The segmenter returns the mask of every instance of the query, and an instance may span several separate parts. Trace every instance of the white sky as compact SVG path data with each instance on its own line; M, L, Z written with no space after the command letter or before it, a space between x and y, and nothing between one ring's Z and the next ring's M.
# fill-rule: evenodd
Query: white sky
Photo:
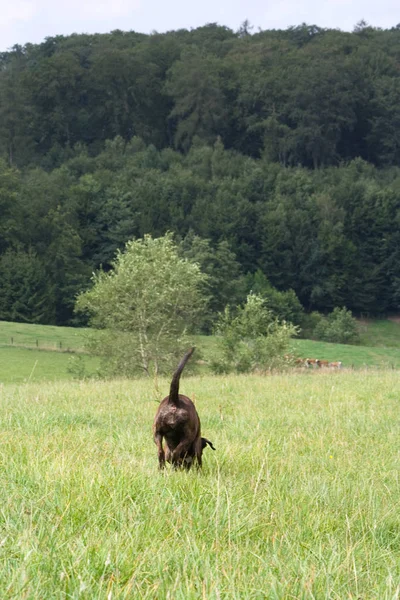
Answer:
M400 0L195 0L9 0L0 0L0 52L16 44L41 43L45 37L75 33L103 33L118 29L126 31L133 30L146 33L153 31L163 32L174 29L197 27L213 21L236 30L246 18L257 29L285 28L304 23L350 31L361 18L374 27L389 28L400 23Z

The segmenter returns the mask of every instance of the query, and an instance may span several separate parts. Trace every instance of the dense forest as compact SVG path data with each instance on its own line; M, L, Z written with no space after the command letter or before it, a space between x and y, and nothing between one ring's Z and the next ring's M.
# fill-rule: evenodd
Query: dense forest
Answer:
M58 36L36 45L15 46L0 57L0 319L61 324L80 324L73 311L76 294L88 287L93 270L109 267L117 249L133 238L174 232L183 254L198 261L210 277L210 311L214 314L228 303L241 302L260 276L280 291L293 289L306 310L328 311L343 305L359 314L383 314L400 309L400 25L389 30L375 29L360 21L352 33L304 25L287 29L253 32L246 22L237 32L213 23L197 29L150 34L116 31L109 34Z

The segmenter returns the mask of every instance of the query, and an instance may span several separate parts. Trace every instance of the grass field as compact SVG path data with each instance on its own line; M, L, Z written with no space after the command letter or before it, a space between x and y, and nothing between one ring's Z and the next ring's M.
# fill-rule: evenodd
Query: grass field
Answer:
M400 348L390 347L368 346L356 346L336 344L306 340L295 340L293 343L293 350L296 354L306 358L306 357L323 359L331 361L341 361L345 367L352 368L379 367L377 368L400 368Z
M73 379L69 368L74 352L79 353L85 366L85 375L90 376L96 373L99 367L99 359L81 354L84 347L86 329L12 323L0 321L0 382L5 383L33 382L46 380L51 381ZM294 340L292 352L299 356L342 362L345 367L354 368L376 367L381 368L400 368L400 324L392 321L381 320L362 323L362 339L367 345L354 346L324 343L307 340ZM205 362L200 369L206 375L209 371L208 363L218 352L217 338L210 336L195 336L198 349L197 353ZM386 339L388 346L383 346Z
M72 358L77 356L70 353L29 349L21 347L0 347L0 383L17 383L45 381L72 380L72 375L69 369ZM94 374L99 366L99 360L95 357L79 355L80 359L84 361L87 375Z
M376 346L360 346L336 344L309 340L293 339L291 351L294 355L306 358L317 358L332 361L341 361L346 368L365 368L369 367L388 368L400 368L400 336L398 348L393 346L388 347ZM216 337L212 336L197 336L196 340L204 358L209 360L218 355L218 342Z
M369 346L400 347L400 318L395 318L391 319L384 319L361 321L359 322L360 336L360 341L362 345Z
M79 351L83 349L85 332L84 328L61 327L48 325L39 325L0 321L0 346L16 346L29 347L35 349L65 351Z
M202 419L203 433L214 442L217 451L205 450L203 472L158 474L156 449L151 439L151 425L158 401L168 390L169 381L161 380L157 391L150 381L70 382L0 386L0 489L2 501L0 512L0 598L5 599L53 600L58 598L113 599L315 599L394 600L400 598L400 434L399 417L400 375L394 371L357 371L351 372L303 372L283 376L182 378L181 391L194 397Z

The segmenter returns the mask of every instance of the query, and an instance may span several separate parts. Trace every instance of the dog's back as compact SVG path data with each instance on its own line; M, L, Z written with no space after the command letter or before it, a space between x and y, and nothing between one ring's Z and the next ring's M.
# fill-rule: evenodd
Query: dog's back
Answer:
M169 395L162 400L158 408L153 424L154 440L157 445L158 451L159 467L163 469L166 460L175 466L184 466L189 469L195 457L201 467L201 455L204 447L201 435L201 428L199 416L193 403L188 397L179 393L180 376L187 362L196 348L191 348L184 356L180 362L172 378ZM164 437L167 447L164 453L162 442Z
M155 418L154 427L158 431L165 437L171 450L175 448L185 433L191 433L185 429L193 429L194 434L200 431L200 421L197 412L193 403L188 397L179 393L179 384L181 374L187 362L196 348L191 348L183 357L173 375L170 387L170 393L161 401Z

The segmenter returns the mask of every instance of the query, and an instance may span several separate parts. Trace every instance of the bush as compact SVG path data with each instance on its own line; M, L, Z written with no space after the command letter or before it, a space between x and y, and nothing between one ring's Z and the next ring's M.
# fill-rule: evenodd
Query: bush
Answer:
M270 310L275 317L281 321L286 321L298 326L303 326L303 320L305 316L304 309L297 296L294 290L290 289L286 291L280 291L272 286L268 279L259 268L255 273L246 275L246 285L248 290L264 299L266 308Z
M211 364L212 370L216 373L224 373L235 372L244 373L257 371L262 372L276 368L282 368L287 365L287 358L291 336L297 335L297 328L292 324L278 321L267 307L263 298L254 294L250 294L244 306L237 309L236 315L232 314L231 310L227 307L220 317L215 331L220 338L220 358Z
M352 312L344 307L342 308L336 307L328 316L321 319L315 327L313 335L316 339L335 343L348 344L355 344L359 342L359 333L356 319L353 319Z

